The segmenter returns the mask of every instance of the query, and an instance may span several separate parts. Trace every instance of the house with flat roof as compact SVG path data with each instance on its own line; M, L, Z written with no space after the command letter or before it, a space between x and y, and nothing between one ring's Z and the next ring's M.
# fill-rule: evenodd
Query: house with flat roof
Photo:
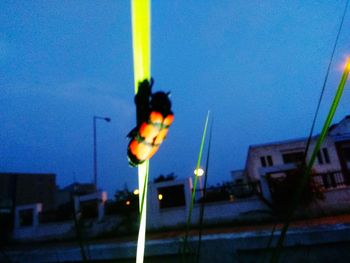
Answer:
M281 177L285 177L288 172L296 169L304 160L304 156L307 144L308 138L294 139L261 144L257 145L251 145L248 150L245 169L245 175L249 181L260 181L262 184L263 195L269 199L270 190L267 178L271 177L276 178ZM324 191L328 191L337 189L350 188L350 115L344 118L339 122L331 126L318 154L315 162L313 166L313 178L320 186ZM318 138L318 135L311 137L309 150L306 157L306 162L310 158Z

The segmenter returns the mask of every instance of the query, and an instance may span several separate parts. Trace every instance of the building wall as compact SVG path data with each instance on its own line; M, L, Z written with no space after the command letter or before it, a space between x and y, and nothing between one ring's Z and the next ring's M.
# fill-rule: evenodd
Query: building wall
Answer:
M306 146L306 140L302 140L288 141L278 143L274 143L258 146L250 147L247 160L247 169L249 178L256 180L260 180L261 169L263 169L260 158L261 157L271 156L273 162L273 166L284 165L283 154L295 152L304 151ZM324 173L332 171L336 171L341 170L341 167L337 153L335 145L331 137L327 137L322 145L321 149L326 148L328 152L330 163L326 163L320 164L316 158L313 168L316 173ZM316 139L313 139L311 143L307 158L310 158L316 142Z
M330 134L333 135L337 135L350 133L350 115L348 115L342 120L333 128L330 130Z
M36 241L54 239L56 240L61 239L76 238L76 232L75 225L73 220L68 220L70 221L40 224L35 226L21 227L15 228L12 236L15 241L23 241L34 240ZM114 215L115 216L106 216L103 221L91 220L83 226L83 233L84 237L92 237L100 235L104 233L112 231L116 229L122 220L122 218Z
M182 180L176 180L157 183L149 183L148 191L147 208L147 226L149 229L153 229L170 226L174 226L185 221L187 218L191 196L191 182L187 179ZM185 199L185 206L179 207L160 209L158 197L158 188L169 186L180 185L184 185Z
M0 173L0 190L1 188L0 198L3 199L11 197L11 202L16 202L16 206L37 203L43 203L43 211L54 209L55 200L56 182L56 174L41 174L19 173Z
M166 227L174 227L186 224L188 216L191 198L191 191L192 185L191 180L186 179L184 180L180 180L158 183L150 183L148 193L148 210L147 227L150 229L156 229ZM215 224L235 221L236 220L243 220L247 218L254 220L254 219L261 220L264 216L268 215L269 208L259 199L256 197L251 197L253 198L238 199L232 202L228 201L205 203L204 224ZM185 191L186 206L161 209L159 203L157 195L158 193L157 189L161 187L173 185L183 184ZM199 219L201 206L198 203L194 205L192 213L192 223L197 224Z
M36 227L31 227L33 226L27 227L15 228L13 234L13 239L17 241L32 240L38 240L52 238L58 238L63 237L65 238L74 237L75 232L74 231L74 222L70 221L71 222L63 222L46 224L42 224Z
M15 192L15 177L10 174L4 173L0 173L0 207L6 209L4 208L8 208L12 209L14 196Z
M273 162L273 166L278 166L284 164L283 158L283 154L300 151L304 151L306 146L307 138L302 139L288 140L279 142L275 142L249 147L246 165L247 176L251 179L256 180L261 180L260 176L262 167L260 157L264 157L271 156ZM339 144L339 138L350 135L350 115L343 118L339 123L333 124L329 131L329 134L326 138L321 148L321 153L324 160L324 156L322 149L326 147L330 159L330 163L326 163L320 164L316 158L313 168L316 173L323 173L342 170L342 169L335 142L336 140ZM318 138L314 137L311 142L310 149L309 149L307 158L309 160Z
M323 194L325 198L323 201L319 201L313 205L311 209L313 209L313 210L330 214L334 212L344 212L344 211L348 212L350 209L350 188L346 187L343 188L330 190L329 190Z
M56 209L62 205L66 204L72 201L72 197L75 195L83 195L92 194L96 192L96 188L94 184L88 183L73 183L61 189L57 189L55 193L55 209Z

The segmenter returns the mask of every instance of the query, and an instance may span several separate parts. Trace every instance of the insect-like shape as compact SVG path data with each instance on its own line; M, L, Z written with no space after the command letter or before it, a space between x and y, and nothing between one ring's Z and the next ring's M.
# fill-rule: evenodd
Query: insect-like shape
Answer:
M145 80L139 84L138 92L135 97L135 101L137 112L137 126L127 135L130 139L128 147L128 161L131 166L136 166L151 158L155 154L166 137L169 128L173 121L174 116L171 110L171 102L169 98L169 93L159 92L152 94L151 90L154 81L151 78L151 82Z

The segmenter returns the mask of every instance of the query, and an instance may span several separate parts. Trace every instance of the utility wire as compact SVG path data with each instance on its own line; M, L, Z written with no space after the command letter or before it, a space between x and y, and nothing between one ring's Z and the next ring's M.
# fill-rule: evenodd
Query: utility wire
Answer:
M312 167L316 159L318 153L327 135L328 131L341 98L344 90L345 86L350 70L350 56L347 60L346 64L341 80L339 84L334 98L328 114L323 126L322 131L317 141L309 161L307 164L299 185L293 198L293 202L289 213L287 216L284 224L274 252L271 258L271 262L275 263L279 262L279 258L281 249L288 229L295 211L298 206L303 191L305 187L307 182L310 178Z
M332 51L328 65L323 83L318 101L316 108L314 117L311 126L310 131L305 148L303 159L303 166L305 169L306 165L306 161L310 146L316 122L321 104L325 90L327 85L329 74L333 60L335 52L337 47L340 34L343 27L344 22L349 3L349 0L347 0L344 9L342 17L340 22L339 27L334 43ZM271 235L268 244L267 249L269 249L272 242L272 238L275 232L277 223L274 224ZM286 231L287 231L289 224L286 223ZM283 240L282 242L282 247L283 245ZM283 235L283 233L280 234ZM283 239L284 241L284 236Z
M200 258L200 254L202 237L203 222L204 216L204 211L206 200L207 180L208 178L209 162L212 136L213 120L212 120L210 128L209 139L207 153L206 163L204 176L204 182L203 197L200 209L199 228L199 234L197 251L196 258L196 262L199 263Z
M320 95L318 102L313 120L308 138L304 154L304 161L306 164L306 160L312 137L315 125L324 93L328 79L331 66L334 56L338 41L343 25L347 10L349 2L349 0L347 0L341 20L339 27L333 47L333 48L330 59L328 65L326 73L322 87Z

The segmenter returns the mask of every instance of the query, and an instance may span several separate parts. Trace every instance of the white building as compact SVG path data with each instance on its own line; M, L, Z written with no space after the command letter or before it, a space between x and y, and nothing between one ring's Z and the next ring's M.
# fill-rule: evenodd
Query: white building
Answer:
M283 176L286 171L294 169L303 161L305 149L307 142L307 138L295 139L250 146L248 152L245 170L245 175L251 181L259 181L262 183L263 195L269 199L269 191L266 179L267 176L272 176L274 177ZM350 184L350 116L347 116L338 123L331 126L328 134L321 148L313 167L313 170L316 174L315 179L325 190L348 187ZM310 147L308 152L307 159L309 159L319 136L314 136L311 141Z
M239 190L246 191L245 187L254 187L267 201L271 201L271 195L267 177L271 176L275 177L284 176L287 171L296 169L298 164L303 161L305 148L307 143L307 138L303 138L265 144L255 145L249 147L245 170L231 170L231 176L234 188L231 198L223 201L207 202L205 206L204 221L208 223L231 222L249 215L262 218L264 213L270 209L255 193L245 198L239 198ZM318 207L313 207L316 214L320 208L330 212L350 208L350 115L331 127L313 167L315 173L314 178L325 191L325 200L318 204ZM148 228L153 229L161 227L172 227L185 224L189 211L192 187L192 182L190 178L181 180L168 181L149 184L148 203ZM194 202L192 223L198 222L200 211L200 202ZM318 136L312 138L307 160L309 158L317 140Z
M161 182L150 182L148 189L147 228L152 229L167 227L179 227L185 225L189 214L191 200L192 186L192 178L187 178ZM204 224L214 224L232 222L235 220L259 220L270 215L266 212L270 209L261 201L257 195L251 194L247 197L243 198L233 195L229 198L225 200L206 201L203 216L203 220ZM200 219L201 207L201 192L199 189L196 193L195 201L193 206L191 223L197 225ZM246 192L249 185L243 183L236 192ZM211 187L207 189L206 197L210 196Z

